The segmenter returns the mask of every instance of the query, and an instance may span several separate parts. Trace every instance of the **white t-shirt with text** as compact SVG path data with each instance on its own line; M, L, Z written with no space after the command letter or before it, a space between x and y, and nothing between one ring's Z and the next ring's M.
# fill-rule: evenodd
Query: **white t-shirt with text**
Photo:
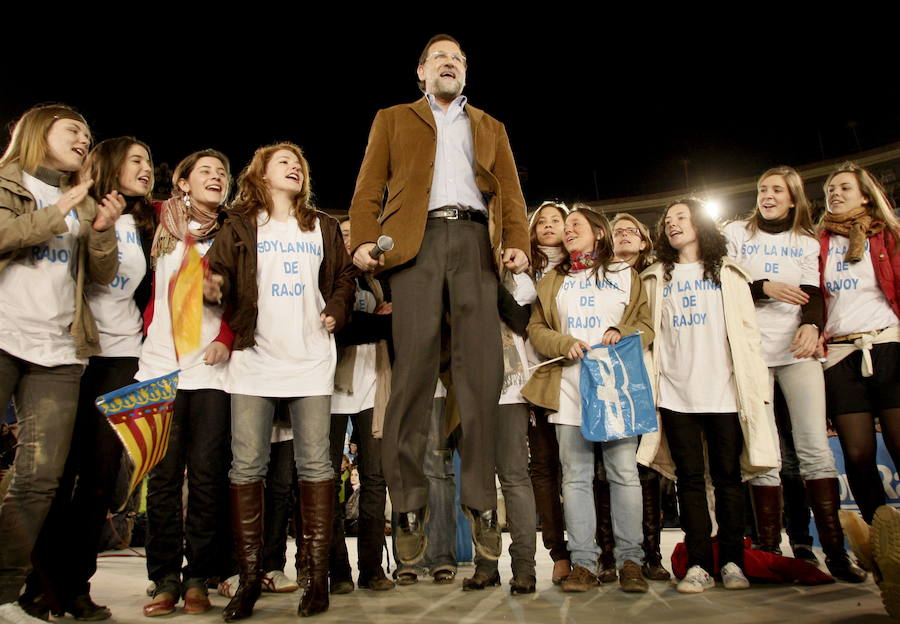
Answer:
M332 395L336 360L335 339L325 328L319 316L326 304L318 286L319 269L323 259L323 239L318 219L312 232L302 232L295 218L277 221L261 213L257 233L257 269L258 313L254 346L233 352L228 368L227 392L268 397L296 397Z
M77 263L79 221L74 208L64 218L69 231L54 236L26 250L23 256L7 265L0 274L0 349L25 361L48 367L73 364L86 363L86 359L76 357L75 343L70 331L75 309L75 278ZM61 193L60 189L23 172L23 184L36 200L36 210L54 210Z
M730 349L726 330L721 287L703 276L703 266L701 262L674 265L671 280L663 284L661 328L654 342L654 348L660 351L659 390L658 407L683 413L728 413L737 411L736 394Z
M829 295L827 299L828 311L825 332L826 336L833 337L878 330L898 324L898 319L881 289L876 279L872 262L869 240L866 240L864 254L860 262L850 263L845 260L849 239L844 236L831 234L825 263L824 282Z
M775 234L758 231L751 237L744 220L728 224L724 230L728 244L728 256L742 266L750 275L753 281L765 279L774 282L781 282L798 287L802 285L819 287L819 244L813 237L795 234L789 230ZM761 335L763 357L768 367L780 366L801 361L793 357L790 347L801 320L801 306L766 298L756 301L757 319Z
M631 296L632 276L629 265L620 262L612 264L604 275L602 270L598 273L599 285L589 269L574 272L565 277L556 298L557 307L561 324L561 333L570 335L591 345L599 344L606 331L620 322ZM548 421L555 424L580 426L582 421L580 384L581 362L566 359L562 372L558 413L548 415Z

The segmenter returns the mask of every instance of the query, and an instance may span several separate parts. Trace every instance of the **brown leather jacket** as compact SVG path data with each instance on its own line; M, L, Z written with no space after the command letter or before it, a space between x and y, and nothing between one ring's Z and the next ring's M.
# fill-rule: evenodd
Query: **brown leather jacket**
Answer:
M86 358L100 353L99 336L94 318L85 297L85 283L92 282L106 284L114 280L118 267L118 252L114 226L98 233L92 226L96 213L96 203L89 196L75 207L80 224L78 242L80 248L75 279L75 309L73 322L69 330L74 339L77 357ZM35 199L23 184L21 168L15 163L9 163L0 170L0 271L27 252L31 247L67 230L65 219L55 207L48 207L37 211ZM66 190L69 181L64 179L61 188Z
M233 349L237 350L254 346L258 312L257 265L257 224L240 215L229 212L220 232L216 236L214 243L206 255L212 272L222 275L224 281L222 285L223 302L231 309L227 321L235 335ZM347 253L337 221L333 217L319 211L318 216L323 242L323 259L320 267L318 285L325 302L323 313L334 318L336 322L335 333L340 330L349 319L355 295L355 270Z

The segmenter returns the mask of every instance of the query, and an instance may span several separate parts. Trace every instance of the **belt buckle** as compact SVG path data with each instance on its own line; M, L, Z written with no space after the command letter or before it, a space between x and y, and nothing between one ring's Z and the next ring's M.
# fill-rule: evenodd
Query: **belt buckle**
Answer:
M449 220L458 220L460 217L460 210L457 208L445 208L444 210L449 213L445 218Z

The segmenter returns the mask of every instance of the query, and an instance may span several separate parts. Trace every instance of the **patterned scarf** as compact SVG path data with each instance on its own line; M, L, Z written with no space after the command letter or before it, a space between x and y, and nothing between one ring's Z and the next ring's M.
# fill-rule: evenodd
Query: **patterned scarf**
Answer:
M576 271L593 268L597 262L593 252L572 252L570 256L571 271Z
M151 256L155 262L158 257L173 252L178 241L182 241L188 233L196 240L204 240L213 236L217 230L218 222L218 209L210 211L199 206L194 202L186 203L182 197L173 197L162 204L159 219L159 226L155 234L151 251ZM189 224L193 221L199 223L199 228L189 230Z
M835 215L830 212L826 212L823 222L825 228L830 232L849 237L849 244L845 258L847 262L855 263L860 261L863 257L866 239L881 232L886 226L884 221L869 215L866 207L862 206L841 215Z

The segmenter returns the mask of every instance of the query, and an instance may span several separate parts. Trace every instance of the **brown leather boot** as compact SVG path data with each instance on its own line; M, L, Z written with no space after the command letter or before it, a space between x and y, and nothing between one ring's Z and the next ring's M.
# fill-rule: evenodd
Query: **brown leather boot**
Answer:
M263 575L262 554L264 482L259 481L251 483L230 485L230 498L233 538L235 542L240 578L240 584L235 594L223 611L223 618L227 622L248 618L252 615L253 608L260 595Z
M642 545L644 556L641 571L644 577L650 580L670 580L670 574L662 565L662 557L660 549L660 540L662 525L662 515L659 476L655 472L640 479L642 494L642 524L644 539Z
M302 538L304 527L302 510L299 500L299 486L298 484L297 501L294 512L296 553L295 554L295 566L297 583L301 591L304 586L309 575L309 566L308 549L307 545Z
M305 582L301 587L303 592L298 609L298 615L309 616L326 611L329 606L328 577L328 555L332 537L332 528L334 509L334 481L330 480L317 482L300 481L300 506L303 519L302 546L305 550L308 572Z
M867 573L852 563L844 548L844 534L839 521L838 511L840 505L839 486L836 478L806 480L806 486L819 537L826 559L826 565L831 575L837 579L852 583L860 583L864 581Z
M612 528L611 513L610 490L609 482L595 478L593 483L596 514L596 541L601 550L599 558L599 572L598 577L601 583L615 582L617 578L617 573L614 555L614 537Z
M780 555L782 554L780 547L781 539L781 524L783 499L781 486L762 486L752 485L751 489L754 513L757 531L758 550Z

